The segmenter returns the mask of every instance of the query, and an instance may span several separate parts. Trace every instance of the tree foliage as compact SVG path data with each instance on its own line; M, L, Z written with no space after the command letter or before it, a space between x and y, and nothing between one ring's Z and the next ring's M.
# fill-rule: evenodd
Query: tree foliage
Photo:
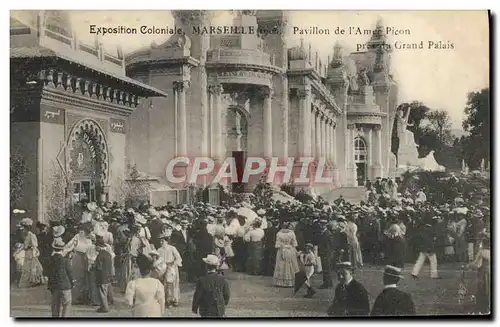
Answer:
M64 222L68 217L68 208L72 208L72 192L67 192L72 189L73 184L68 176L66 176L57 164L53 162L51 171L49 184L44 186L45 206L44 220L49 221Z
M143 178L138 170L136 165L132 165L128 164L125 179L120 179L116 180L113 186L117 202L124 204L129 207L137 207L147 202L148 202L150 193L152 189L149 181Z
M463 128L469 134L456 141L461 147L464 159L471 168L476 169L479 167L482 159L486 161L490 160L490 136L491 132L490 111L490 91L488 87L478 92L472 92L468 94L468 99L467 104L464 110L466 117L462 124Z
M10 160L10 206L13 208L19 205L22 198L23 186L25 178L26 178L27 170L25 159L24 159L16 148L12 149L11 147Z
M426 117L429 122L429 126L426 127L428 133L434 133L436 138L436 142L440 145L452 145L453 137L451 133L451 119L448 112L443 110L430 111Z

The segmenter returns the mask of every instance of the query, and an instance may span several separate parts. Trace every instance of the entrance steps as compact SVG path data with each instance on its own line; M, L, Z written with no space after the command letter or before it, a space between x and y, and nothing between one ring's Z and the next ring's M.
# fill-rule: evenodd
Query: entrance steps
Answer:
M354 204L358 204L365 199L365 187L342 187L334 189L329 192L322 195L325 200L329 202L332 202L338 198L342 195L346 201Z

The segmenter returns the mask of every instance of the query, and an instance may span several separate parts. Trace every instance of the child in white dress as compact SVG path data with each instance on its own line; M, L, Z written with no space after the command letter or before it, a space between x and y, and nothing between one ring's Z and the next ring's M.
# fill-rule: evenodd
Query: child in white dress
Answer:
M300 259L303 265L306 279L305 284L307 288L307 294L304 296L307 298L311 298L316 292L311 284L311 278L314 274L316 263L317 260L313 250L314 248L312 244L308 243L305 246L305 251L300 254Z

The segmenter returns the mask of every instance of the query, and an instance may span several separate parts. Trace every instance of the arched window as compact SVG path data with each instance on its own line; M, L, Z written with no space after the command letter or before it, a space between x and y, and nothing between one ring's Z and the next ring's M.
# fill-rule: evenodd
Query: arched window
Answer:
M367 160L367 148L366 143L363 138L359 137L356 137L354 141L354 150L355 162L366 162Z

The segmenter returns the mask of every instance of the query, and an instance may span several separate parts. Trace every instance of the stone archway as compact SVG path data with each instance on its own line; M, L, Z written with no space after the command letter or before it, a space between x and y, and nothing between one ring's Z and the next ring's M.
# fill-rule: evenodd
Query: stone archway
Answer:
M67 143L67 171L75 187L81 190L73 190L73 198L76 191L79 195L80 200L85 199L93 201L99 201L106 196L105 191L107 187L109 179L109 155L106 137L100 125L93 119L86 118L75 123L69 135ZM80 195L85 195L82 199Z

